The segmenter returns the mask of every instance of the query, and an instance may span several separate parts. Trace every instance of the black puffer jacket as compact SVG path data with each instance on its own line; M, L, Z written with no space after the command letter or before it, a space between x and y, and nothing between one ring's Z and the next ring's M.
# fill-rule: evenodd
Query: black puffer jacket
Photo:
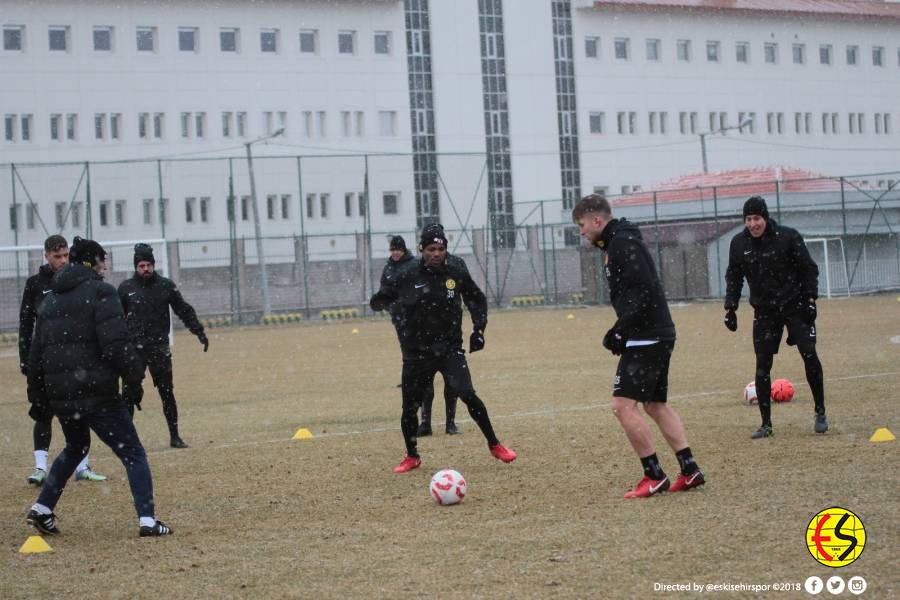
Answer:
M756 309L766 312L790 311L809 298L818 298L818 267L811 257L800 233L792 228L778 225L774 220L769 219L764 234L759 238L754 238L746 228L732 238L729 255L729 264L725 274L726 286L725 310L736 310L739 304L744 278L748 283L750 294L749 303Z
M32 338L38 309L43 300L49 293L51 289L51 281L54 273L48 264L44 264L40 268L38 273L28 278L24 289L19 318L19 352L21 365L27 365Z
M132 347L115 288L101 281L94 271L84 265L72 264L58 271L52 281L52 291L41 304L29 357L29 371L28 375L29 397L35 404L48 405L56 415L69 415L79 412L89 412L103 404L118 401L118 378L122 377L126 385L139 385L143 378L143 365Z
M413 254L407 249L402 257L396 261L389 257L383 270L380 282L381 287L384 287L387 281L397 273L403 265L414 259ZM401 307L398 303L394 303L388 309L392 322L399 332L399 328L402 315L402 311Z
M194 308L186 302L174 282L167 278L155 273L147 281L137 274L121 283L118 289L118 293L125 315L127 326L135 341L144 346L167 345L170 328L169 305L192 334L199 336L204 333L204 328L198 319Z
M637 226L624 219L612 219L604 228L597 246L606 252L605 261L605 272L610 292L610 300L618 319L614 326L626 340L675 340L675 328L654 263Z
M373 310L383 310L395 302L400 307L398 333L404 357L440 356L462 348L462 302L468 308L475 329L483 332L487 324L487 302L486 297L471 277L463 259L448 254L443 268L437 269L425 266L423 259L409 261L386 280L379 291L369 302Z

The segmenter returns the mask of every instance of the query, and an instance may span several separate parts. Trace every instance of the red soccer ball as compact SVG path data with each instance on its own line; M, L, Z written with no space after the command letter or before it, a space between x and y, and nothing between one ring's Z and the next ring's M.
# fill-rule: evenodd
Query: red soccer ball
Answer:
M795 392L793 384L787 379L777 379L771 383L771 397L773 401L780 403L790 402L793 398Z

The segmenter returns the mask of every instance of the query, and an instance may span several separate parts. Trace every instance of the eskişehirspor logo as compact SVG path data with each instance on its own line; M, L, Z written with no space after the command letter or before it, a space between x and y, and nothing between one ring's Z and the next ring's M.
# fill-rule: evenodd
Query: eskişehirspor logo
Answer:
M837 568L849 565L858 559L864 550L866 541L866 534L864 526L860 518L851 511L840 507L832 507L821 511L812 518L807 527L806 534L806 542L808 550L815 560L826 566Z

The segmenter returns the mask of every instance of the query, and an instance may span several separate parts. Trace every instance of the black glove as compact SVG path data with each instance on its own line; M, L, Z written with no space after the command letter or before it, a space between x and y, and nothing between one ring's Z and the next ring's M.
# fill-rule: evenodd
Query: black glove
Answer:
M807 322L810 326L814 325L817 315L817 307L815 299L808 299L804 303L804 309Z
M613 327L605 334L603 341L603 346L613 354L618 356L622 354L626 347L626 341L624 337L617 328Z
M204 332L203 334L202 331L197 337L200 342L203 346L203 351L207 353L209 346L209 341L207 337Z
M474 330L470 336L469 343L469 352L472 353L482 350L485 346L485 340L483 332L484 331Z
M23 375L27 376L28 374L28 364L26 363L20 363L20 370Z
M380 289L379 291L372 296L370 300L370 308L376 312L385 310L393 303L395 299Z
M733 310L727 310L725 314L724 323L727 329L732 332L736 331L738 326L736 312Z
M52 418L53 414L48 404L44 403L32 403L29 410L29 416L36 422L44 422L48 421Z
M141 410L141 403L143 395L143 388L141 382L128 384L128 383L123 384L122 396L124 401L130 412L133 413L133 409Z

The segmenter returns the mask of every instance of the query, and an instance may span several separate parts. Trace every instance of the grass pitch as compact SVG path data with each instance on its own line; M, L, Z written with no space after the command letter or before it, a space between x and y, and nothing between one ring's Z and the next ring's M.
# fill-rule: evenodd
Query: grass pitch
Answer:
M670 401L684 420L692 448L709 481L699 490L627 502L621 495L641 477L640 466L608 406L616 361L599 343L614 317L610 307L491 312L486 350L470 357L475 387L485 401L500 439L520 455L510 466L493 459L461 403L458 418L465 435L445 437L438 417L434 437L420 440L423 468L401 476L390 470L404 456L400 430L400 354L388 320L293 325L277 329L212 330L210 352L204 355L192 335L179 333L174 350L176 391L187 450L170 450L160 403L148 376L143 406L135 421L151 460L159 517L177 531L168 539L140 539L123 468L107 448L94 439L92 466L111 477L106 483L71 482L57 508L62 535L47 538L53 553L23 555L17 551L32 532L23 519L37 492L23 481L31 469L31 427L14 347L1 348L0 523L0 598L89 597L116 598L401 597L630 597L659 595L655 584L790 584L790 591L767 591L780 597L807 597L800 587L807 576L861 575L868 580L867 597L895 597L900 591L896 554L898 543L898 442L872 443L867 440L878 426L900 434L897 406L900 364L900 304L894 296L821 301L818 322L831 430L824 435L813 434L813 408L798 352L783 345L772 375L792 379L798 391L793 403L774 406L775 438L751 442L748 434L759 425L758 409L742 405L741 393L754 371L748 306L741 306L737 335L724 330L719 303L672 306L679 336L671 368ZM831 506L844 506L862 517L868 537L861 559L838 571L818 564L806 550L805 529L813 514ZM460 470L469 482L469 495L459 506L437 507L426 490L431 474L444 466ZM670 477L678 473L674 456L657 434L657 451ZM300 426L316 434L313 440L290 439ZM51 457L61 449L63 437L55 424ZM433 412L444 414L440 391ZM751 596L749 591L706 595Z

